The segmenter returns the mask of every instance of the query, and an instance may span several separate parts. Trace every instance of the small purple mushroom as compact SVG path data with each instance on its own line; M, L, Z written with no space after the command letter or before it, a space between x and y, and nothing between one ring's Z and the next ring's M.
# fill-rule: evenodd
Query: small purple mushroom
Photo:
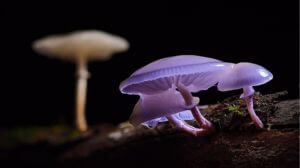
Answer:
M217 84L220 91L224 91L244 88L244 93L242 96L246 101L251 118L258 127L263 127L262 123L256 115L253 109L253 104L252 95L254 91L252 86L263 84L272 79L272 74L261 66L249 63L243 63L235 64L223 62L215 59L205 57L189 55L184 55L160 59L143 67L135 72L127 79L120 84L120 91L125 94L135 95L139 95L140 99L135 106L129 121L135 126L142 124L149 126L154 126L159 122L169 121L174 126L186 132L195 136L202 136L211 133L214 129L213 125L202 115L199 109L196 105L199 103L199 99L192 96L191 92L198 92L202 90L206 90L211 87ZM190 120L194 118L199 123L200 129L187 124L184 120Z
M272 73L267 70L263 67L252 63L237 63L239 64L234 64L227 69L222 76L218 84L218 90L222 91L226 91L239 89L243 88L243 93L240 97L240 98L244 99L247 105L248 111L251 118L254 123L257 127L263 128L263 124L256 114L253 108L253 95L255 91L254 92L253 86L256 86L264 84L271 80L273 77Z

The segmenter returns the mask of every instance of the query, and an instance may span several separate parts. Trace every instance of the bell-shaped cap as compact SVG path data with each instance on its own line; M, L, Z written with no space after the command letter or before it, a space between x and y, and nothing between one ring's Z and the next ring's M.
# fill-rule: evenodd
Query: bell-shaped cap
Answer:
M185 101L181 94L177 91L174 89L170 89L166 91L159 94L151 95L143 95L139 100L135 106L132 114L131 115L129 120L132 125L136 126L142 123L144 123L151 120L159 118L178 113L183 111L192 109L195 106L199 103L199 98L194 97L193 99L193 103L190 105L186 105Z
M110 34L106 32L95 30L90 30L86 31L77 31L69 33L62 35L53 35L42 38L33 42L32 46L35 51L41 54L52 57L56 57L69 60L76 61L80 60L84 61L93 60L106 60L110 58L113 54L127 50L129 48L129 44L126 39L115 35Z
M226 91L239 89L250 86L255 86L264 84L271 80L273 77L272 73L263 67L259 65L251 63L241 62L243 63L233 64L228 67L226 71L220 75L219 81L217 86L219 91Z

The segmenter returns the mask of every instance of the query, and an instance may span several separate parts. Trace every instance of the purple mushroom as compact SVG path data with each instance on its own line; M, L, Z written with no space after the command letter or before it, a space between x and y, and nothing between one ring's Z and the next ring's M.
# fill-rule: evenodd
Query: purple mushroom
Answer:
M232 90L242 88L245 90L242 96L246 101L251 118L258 126L262 127L262 123L256 115L253 109L252 95L254 91L252 86L263 84L272 79L272 74L261 66L249 63L243 63L235 64L223 62L215 59L199 56L185 55L160 59L143 67L135 72L127 79L120 84L120 91L125 94L135 95L139 95L140 99L135 106L129 121L135 126L142 124L150 126L154 126L159 122L170 121L172 125L190 134L197 136L202 136L208 134L214 130L213 126L201 113L199 109L196 105L199 103L199 99L192 96L191 92L198 92L209 88L217 84L220 91ZM187 124L184 120L190 120L194 118L199 123L200 129Z
M263 67L252 63L237 63L239 64L234 64L227 69L222 75L222 76L219 81L217 86L219 91L226 91L239 89L243 89L243 94L239 97L243 99L244 99L247 105L248 111L251 118L255 125L261 128L263 128L263 124L256 114L253 108L253 95L255 91L254 92L253 86L256 86L264 84L271 80L273 77L272 73L267 70Z
M153 120L165 117L175 126L187 132L197 136L206 134L213 130L213 127L211 123L201 115L200 111L197 106L199 99L192 97L191 92L197 92L201 90L205 90L217 83L218 79L218 74L225 71L228 64L215 59L197 56L185 55L187 56L179 56L166 58L158 60L138 70L134 73L126 80L121 83L120 88L121 92L127 94L139 95L140 98L134 109L129 121L135 126ZM186 123L179 117L174 114L178 113L186 110L191 110L192 115L200 125L202 128L196 128L191 126Z

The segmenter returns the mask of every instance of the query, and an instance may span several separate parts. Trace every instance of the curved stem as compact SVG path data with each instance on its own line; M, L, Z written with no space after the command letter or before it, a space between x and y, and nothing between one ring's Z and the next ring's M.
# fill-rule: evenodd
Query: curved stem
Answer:
M256 114L253 107L253 95L254 91L253 87L247 87L243 88L243 90L244 92L241 97L244 99L247 105L248 112L252 120L257 127L261 128L265 127L264 126L262 122Z
M203 117L199 110L197 106L194 106L192 109L192 113L197 122L202 126L204 127L202 128L196 128L179 119L174 115L171 115L167 116L167 119L176 127L192 135L197 136L203 136L209 134L213 129L213 127L211 123ZM179 91L183 97L187 106L192 105L193 103L193 97L191 93L182 85L181 84L177 84L177 87Z
M196 106L195 107L191 109L191 111L195 119L200 125L200 126L208 129L212 129L214 128L211 122L206 119L201 113L200 109Z
M86 62L80 61L77 66L77 74L76 101L76 111L75 120L76 128L80 131L86 131L88 127L87 124L85 116L86 95L87 93L87 80L89 77L89 73L87 69L87 65Z
M196 106L194 106L191 110L192 113L195 119L200 125L202 127L207 128L211 128L213 127L211 123L212 122L210 122L201 114L200 109ZM192 103L193 98L191 93L181 84L178 84L177 87L179 91L182 95L187 105L191 105Z
M181 130L185 131L185 132L195 136L203 136L208 134L209 132L208 130L201 128L196 128L187 124L187 123L175 117L177 116L173 115L170 115L166 117L168 118L167 119L177 128Z
M193 100L192 94L181 84L178 84L177 86L178 90L181 94L183 97L185 101L186 105L191 105L194 103L192 102Z

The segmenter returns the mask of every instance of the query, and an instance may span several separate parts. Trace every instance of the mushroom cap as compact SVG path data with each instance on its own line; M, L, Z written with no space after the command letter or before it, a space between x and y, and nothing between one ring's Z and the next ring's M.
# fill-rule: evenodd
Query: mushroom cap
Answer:
M273 77L272 73L268 71L268 70L261 66L256 64L244 62L236 64L232 64L221 76L217 86L219 91L225 91L234 90L242 88L249 86L255 86L264 84L271 80Z
M77 31L65 34L66 35L51 35L38 40L34 41L32 46L35 51L41 54L51 57L56 57L64 59L73 61L84 60L107 60L115 53L121 52L126 50L129 48L129 44L126 39L115 35L110 34L106 32L95 30L90 30L86 31Z
M127 79L120 84L120 92L127 94L133 94L137 95L144 94L155 94L166 90L170 88L180 82L182 84L191 92L197 92L200 90L205 90L212 86L216 84L218 80L218 74L226 69L227 66L232 65L229 63L227 63L214 59L200 56L190 55L179 55L181 56L176 56L164 58L153 62L141 68L136 71Z
M132 114L131 115L129 120L132 125L136 126L142 123L144 123L150 121L154 119L159 119L159 118L189 110L191 109L199 103L199 98L193 97L193 101L191 105L186 105L185 101L183 97L178 91L172 89L153 95L142 95L139 100L135 106Z

